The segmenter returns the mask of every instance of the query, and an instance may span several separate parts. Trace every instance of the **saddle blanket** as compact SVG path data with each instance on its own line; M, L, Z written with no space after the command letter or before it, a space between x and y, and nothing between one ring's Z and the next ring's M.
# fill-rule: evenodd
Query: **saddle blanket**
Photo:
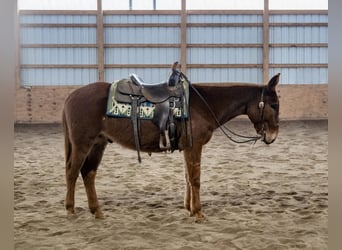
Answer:
M112 83L109 91L107 104L106 115L110 117L125 118L131 118L131 108L132 110L131 104L127 103L122 103L118 102L115 98L115 93L118 81L114 81L116 82ZM147 101L140 104L138 113L140 119L144 119L146 120L153 119L154 116L155 104ZM185 95L184 99L183 118L188 118L188 109L189 91L189 87L188 83L184 79L183 86ZM175 118L182 118L182 109L175 107L173 113Z

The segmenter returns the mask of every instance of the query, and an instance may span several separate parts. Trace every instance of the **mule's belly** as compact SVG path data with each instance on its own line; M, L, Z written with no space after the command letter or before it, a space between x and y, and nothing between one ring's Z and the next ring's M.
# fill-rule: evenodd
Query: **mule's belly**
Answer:
M111 141L119 144L129 149L136 150L134 134L132 122L129 118L111 118L105 117L104 127L103 134ZM140 120L139 138L140 146L140 150L144 152L160 152L162 151L159 147L160 132L157 126L153 124L151 120Z

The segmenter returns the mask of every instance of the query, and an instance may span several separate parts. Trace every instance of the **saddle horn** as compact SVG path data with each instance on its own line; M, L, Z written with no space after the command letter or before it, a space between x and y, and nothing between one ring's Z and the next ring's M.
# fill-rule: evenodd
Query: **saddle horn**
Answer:
M176 69L179 63L177 62L179 61L177 61L173 63L172 68L173 72L174 71L178 70Z

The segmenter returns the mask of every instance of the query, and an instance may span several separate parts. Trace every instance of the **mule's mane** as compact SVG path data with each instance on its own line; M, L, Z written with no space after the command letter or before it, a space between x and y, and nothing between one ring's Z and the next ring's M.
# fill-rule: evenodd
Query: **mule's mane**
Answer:
M245 87L250 86L248 87L262 86L262 85L254 83L248 83L246 82L242 83L238 82L230 83L225 82L227 83L191 83L195 86L212 87L216 88L217 86L218 88L225 87Z

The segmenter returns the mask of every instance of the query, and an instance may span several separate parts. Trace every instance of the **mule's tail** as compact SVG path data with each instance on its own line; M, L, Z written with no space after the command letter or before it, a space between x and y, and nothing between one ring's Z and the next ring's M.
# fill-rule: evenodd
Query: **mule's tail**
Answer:
M71 156L72 147L69 136L69 131L66 119L65 112L63 109L62 117L62 121L64 133L64 140L65 156L65 160L66 166L69 161Z

